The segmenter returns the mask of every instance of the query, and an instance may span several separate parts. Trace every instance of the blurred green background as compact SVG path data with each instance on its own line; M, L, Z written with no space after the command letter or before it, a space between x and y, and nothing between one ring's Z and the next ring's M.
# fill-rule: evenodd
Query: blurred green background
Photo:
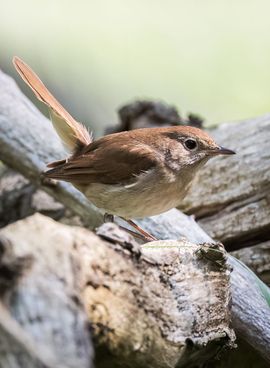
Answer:
M102 0L98 1L84 0L71 1L63 0L1 0L0 23L0 67L17 78L11 64L12 55L18 55L30 64L56 96L76 119L90 124L98 134L102 134L105 125L109 125L117 122L116 108L136 98L147 98L163 100L178 107L182 115L191 112L198 113L205 118L208 125L260 115L270 111L270 82L270 2L266 0L249 1L213 0L196 1L156 0Z

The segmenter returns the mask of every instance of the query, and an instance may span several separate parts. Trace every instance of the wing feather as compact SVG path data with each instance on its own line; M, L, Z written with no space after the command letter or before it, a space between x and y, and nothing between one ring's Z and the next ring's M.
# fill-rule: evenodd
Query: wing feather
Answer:
M50 178L58 179L68 181L79 184L100 183L107 184L126 184L134 181L136 176L153 168L160 164L160 160L158 160L158 154L146 145L130 139L127 141L125 136L120 134L119 136L115 135L104 137L94 142L87 147L87 152L72 158L66 162L46 172L45 175Z

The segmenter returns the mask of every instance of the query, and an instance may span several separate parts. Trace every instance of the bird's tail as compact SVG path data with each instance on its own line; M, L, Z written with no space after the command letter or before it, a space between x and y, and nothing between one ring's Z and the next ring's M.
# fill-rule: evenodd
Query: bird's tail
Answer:
M37 98L49 107L50 116L55 130L67 149L73 154L75 154L84 147L92 142L92 136L91 134L84 125L76 121L63 107L48 90L39 78L27 64L17 57L13 57L13 63L18 73L35 94Z

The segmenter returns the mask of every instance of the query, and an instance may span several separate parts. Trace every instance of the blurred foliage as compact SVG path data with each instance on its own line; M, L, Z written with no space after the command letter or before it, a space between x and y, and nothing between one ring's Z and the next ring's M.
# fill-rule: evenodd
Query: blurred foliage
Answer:
M163 100L178 107L181 114L196 112L205 118L207 124L214 124L222 121L239 119L262 114L269 111L270 79L270 24L269 20L270 2L266 0L251 1L247 0L230 1L222 0L189 1L135 0L78 0L73 2L65 0L23 0L2 0L0 16L0 65L6 71L15 75L11 65L12 55L18 55L33 67L53 92L77 119L89 123L101 135L105 126L117 122L116 110L121 105L136 98L146 98Z

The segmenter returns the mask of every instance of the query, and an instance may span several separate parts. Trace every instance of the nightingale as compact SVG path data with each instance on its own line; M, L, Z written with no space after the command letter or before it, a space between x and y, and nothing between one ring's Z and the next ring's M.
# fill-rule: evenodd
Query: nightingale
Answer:
M31 68L18 57L14 57L13 62L16 69L22 78L34 92L37 98L48 106L52 123L61 140L70 153L69 157L48 164L49 170L44 173L45 177L69 182L86 196L97 207L107 214L116 215L126 220L148 239L154 240L155 238L136 225L131 219L147 217L159 214L180 205L187 192L197 172L209 159L218 155L230 155L236 152L220 146L205 132L198 128L187 126L174 126L158 128L147 128L111 134L96 140L83 124L76 121L63 107L48 90Z

